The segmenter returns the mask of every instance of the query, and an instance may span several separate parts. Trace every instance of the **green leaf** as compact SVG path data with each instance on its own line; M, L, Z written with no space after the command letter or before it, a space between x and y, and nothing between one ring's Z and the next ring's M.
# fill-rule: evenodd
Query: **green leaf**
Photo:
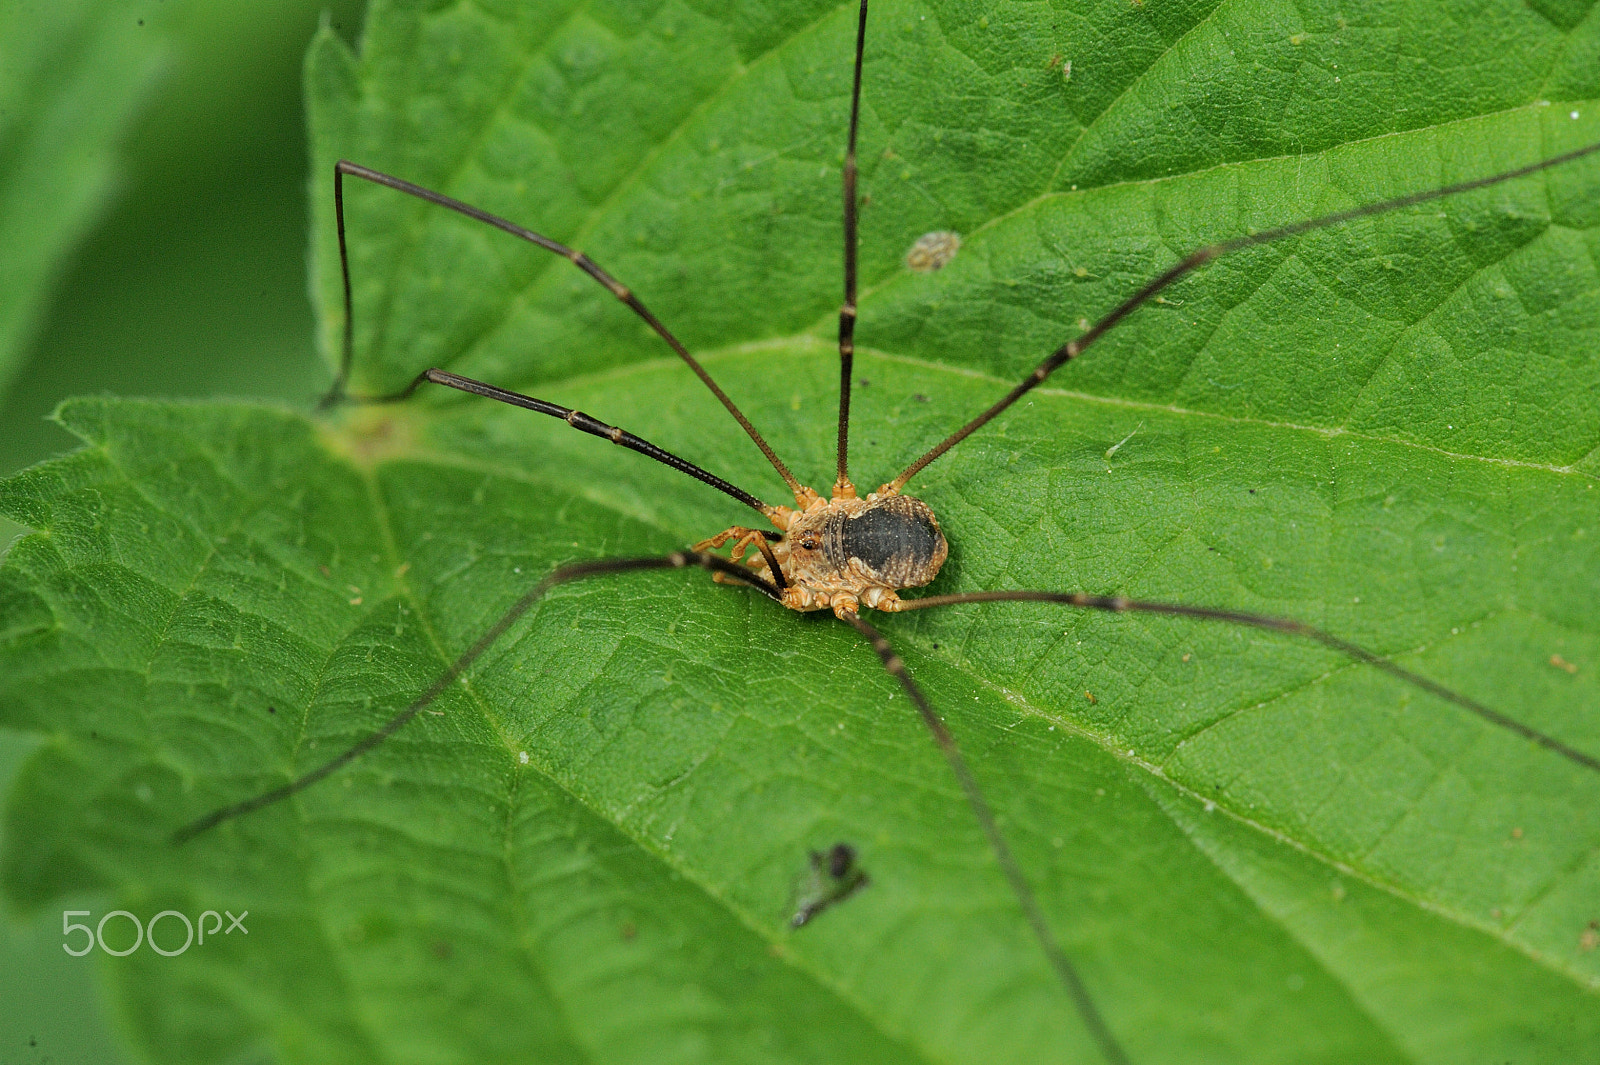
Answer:
M104 959L130 1029L161 1060L214 1060L258 1050L289 1060L1100 1061L1029 932L946 766L905 700L852 630L684 572L597 579L557 588L413 725L333 779L173 850L167 832L323 762L407 704L544 572L571 559L669 551L749 517L728 499L556 422L454 393L322 417L249 405L74 401L60 415L86 447L4 484L4 511L34 528L0 570L0 723L48 737L11 799L3 880L13 902L41 907L73 888L107 887L130 912L250 910L250 930L174 957ZM1005 587L1085 589L1283 614L1326 627L1587 752L1600 754L1600 246L1600 165L1589 163L1239 254L1187 279L915 481L953 545L933 592ZM1067 952L1134 1062L1573 1062L1600 1042L1600 777L1413 688L1286 637L1195 622L998 603L880 620L960 741ZM1147 3L1069 8L881 2L871 15L862 128L863 288L852 457L859 482L886 480L1138 285L1200 243L1515 167L1600 139L1600 18L1581 5L1374 3L1327 12L1259 3ZM359 58L325 34L308 61L318 187L345 156L505 214L588 251L680 334L806 481L831 481L839 188L854 12L850 5L438 5L377 4ZM565 262L394 192L347 184L361 391L394 389L431 364L576 406L670 448L776 503L783 487L740 431L637 319ZM871 884L796 932L786 925L812 849L853 843ZM330 194L317 196L314 263L330 354L340 325ZM912 275L901 256L931 230L961 232L962 251L938 274Z
M119 165L116 150L165 51L165 39L121 6L86 0L55 0L49 3L10 3L0 15L0 245L6 252L0 259L0 391L8 384L38 324L52 285L65 259L109 199L117 181Z

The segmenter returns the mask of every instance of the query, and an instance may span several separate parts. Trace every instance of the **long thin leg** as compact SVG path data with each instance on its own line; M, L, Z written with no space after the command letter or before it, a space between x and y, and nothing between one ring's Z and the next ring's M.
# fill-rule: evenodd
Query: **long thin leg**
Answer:
M1600 760L1425 677L1404 668L1385 657L1297 620L1215 608L1087 594L1021 590L980 592L926 597L884 604L886 610L906 611L969 603L1013 601L1057 603L1079 608L1116 612L1138 612L1212 620L1280 632L1313 640L1354 660L1367 664L1551 751L1584 768L1600 773Z
M720 557L701 552L684 551L658 557L606 559L576 563L554 570L514 604L411 703L377 729L328 762L268 792L219 809L177 830L171 838L174 845L181 845L224 822L266 807L310 787L384 742L426 709L553 586L587 577L643 570L670 569L698 566L754 587L776 600L781 598L777 589L748 570Z
M1078 1013L1109 1064L1127 1065L1128 1059L1100 1013L1080 975L1056 939L993 814L951 732L931 706L886 638L874 627L853 613L842 617L868 639L887 671L897 680L919 712L956 777L1037 940L1072 999Z
M858 208L856 151L860 106L864 45L869 0L860 0L847 147L843 168L844 247L844 298L839 317L840 380L837 437L837 476L832 492L833 497L855 498L857 493L848 476L848 436L854 349L853 336L857 313Z
M790 585L785 576L777 559L769 544L768 539L765 533L758 532L755 542L767 566L775 588L781 593Z
M507 390L437 368L425 371L399 392L377 397L351 397L355 402L372 403L398 402L410 397L422 383L434 383L561 419L572 427L642 454L706 484L776 521L779 511L740 488L642 438L615 426L608 425L583 412Z
M1075 339L1054 351L1006 395L923 455L879 491L897 492L922 469L957 445L1044 381L1055 370L1077 356L1143 304L1188 273L1221 256L1250 247L1270 243L1310 231L1499 184L1571 162L1600 151L1597 143L1507 172L1392 199L1384 202L1339 212L1202 247L1194 251L1141 288Z
M353 360L353 305L344 215L343 178L346 174L391 188L489 225L570 260L647 323L692 370L739 423L804 507L811 494L798 481L741 411L685 347L626 286L617 281L584 254L526 228L455 199L378 171L342 159L335 166L334 195L343 287L344 314L343 347L338 375L321 405L326 407L345 399Z

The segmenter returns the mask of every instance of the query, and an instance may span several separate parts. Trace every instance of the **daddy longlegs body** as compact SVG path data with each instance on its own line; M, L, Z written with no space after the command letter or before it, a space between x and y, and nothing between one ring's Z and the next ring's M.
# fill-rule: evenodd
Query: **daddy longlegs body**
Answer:
M850 473L851 398L857 299L858 192L856 160L868 2L861 0L857 17L850 112L843 169L843 300L838 319L839 382L835 480L825 495L801 483L730 397L637 294L586 255L518 224L395 176L347 161L339 162L333 174L344 304L342 361L323 406L396 403L408 399L424 384L441 385L543 414L681 472L755 510L769 527L734 525L682 550L659 556L589 560L559 567L533 586L405 708L345 752L278 788L215 811L176 833L180 842L314 785L392 736L427 709L555 585L634 571L698 567L709 572L713 581L759 593L794 611L830 613L860 633L917 711L950 766L1029 927L1104 1060L1115 1065L1131 1060L1036 900L1035 891L950 730L889 640L862 614L866 611L901 612L989 602L1038 602L1112 613L1150 613L1262 629L1313 641L1546 750L1549 756L1600 773L1599 758L1344 639L1296 620L1214 607L1063 590L995 590L918 597L900 594L932 582L946 559L949 547L933 509L904 490L923 469L968 439L1182 277L1232 252L1525 177L1600 152L1598 143L1510 171L1323 216L1199 248L1172 265L1044 359L1027 377L893 477L867 492L857 487ZM352 395L348 389L354 355L354 314L344 213L344 178L366 180L486 224L568 260L645 322L711 391L787 485L794 504L775 505L627 430L580 411L437 368L425 370L405 389L388 395Z

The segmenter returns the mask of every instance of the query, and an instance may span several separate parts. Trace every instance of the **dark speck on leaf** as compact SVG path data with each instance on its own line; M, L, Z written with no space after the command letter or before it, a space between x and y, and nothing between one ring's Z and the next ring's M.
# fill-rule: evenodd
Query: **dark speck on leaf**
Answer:
M920 393L915 393L913 397L917 402L922 402L924 403L929 402L929 397Z
M856 863L857 851L847 843L837 843L825 852L809 851L809 870L806 883L799 887L795 911L789 922L791 927L798 928L804 926L823 910L846 899L870 883L870 878Z
M863 378L858 378L858 385L863 388L869 387L871 383L869 379Z
M268 706L267 710L269 714L276 714L276 708L272 706Z
M1252 488L1248 490L1249 494L1256 494L1257 490L1253 488Z

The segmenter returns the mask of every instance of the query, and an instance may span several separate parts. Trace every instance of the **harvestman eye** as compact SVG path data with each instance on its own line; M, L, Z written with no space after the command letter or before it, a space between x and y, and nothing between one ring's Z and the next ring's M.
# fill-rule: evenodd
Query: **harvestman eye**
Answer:
M843 172L843 296L838 325L839 385L835 480L826 496L800 483L755 427L677 338L632 291L587 256L529 229L398 177L343 160L334 169L334 193L343 284L344 327L340 371L322 404L403 402L424 384L442 385L563 420L576 429L648 457L717 490L756 511L769 527L732 526L680 551L657 557L600 559L561 566L542 578L404 709L339 756L277 788L212 812L174 834L182 843L230 819L258 810L319 782L393 735L428 707L553 586L636 571L696 567L709 571L714 581L752 589L794 611L827 611L862 635L915 707L949 764L1028 925L1105 1060L1116 1065L1129 1059L1053 930L955 739L886 637L860 615L863 608L895 612L992 602L1039 602L1114 613L1136 612L1185 617L1274 631L1320 643L1533 743L1585 769L1600 772L1599 759L1362 647L1298 621L1207 606L1135 600L1118 596L1054 590L999 590L904 598L900 593L933 581L949 552L934 509L902 491L922 470L973 435L1181 277L1230 252L1513 180L1600 152L1598 143L1510 171L1303 221L1196 249L1047 356L1021 382L875 490L862 494L849 475L850 402L857 307L857 139L868 0L861 0L856 36L850 112ZM580 411L439 369L426 369L399 393L358 397L347 393L354 353L353 310L342 192L346 176L373 182L496 228L569 260L642 319L713 393L783 480L795 504L774 505L633 433ZM848 844L811 854L810 884L790 919L796 927L868 883Z

